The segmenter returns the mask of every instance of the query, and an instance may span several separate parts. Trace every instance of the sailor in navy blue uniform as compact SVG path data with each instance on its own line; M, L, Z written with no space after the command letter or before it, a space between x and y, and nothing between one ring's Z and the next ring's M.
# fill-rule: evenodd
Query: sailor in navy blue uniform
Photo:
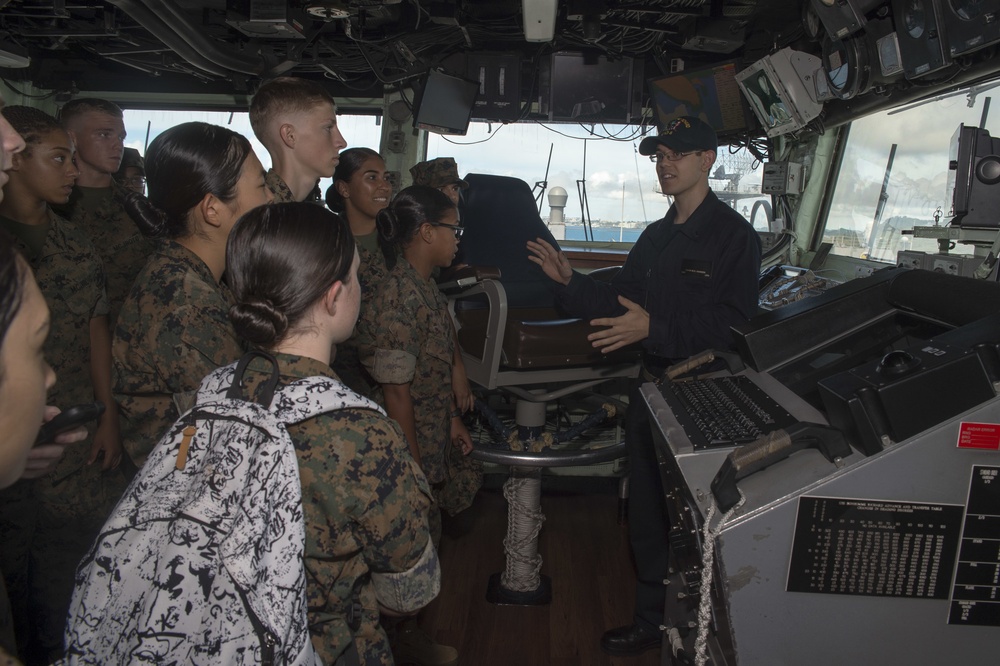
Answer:
M670 122L660 134L643 139L638 150L653 159L662 192L675 200L665 216L647 227L633 247L620 273L608 284L573 271L565 256L543 240L528 243L529 258L557 283L557 303L573 315L591 318L592 325L606 327L589 336L594 346L606 353L641 341L645 380L639 380L631 391L626 436L630 467L629 531L637 572L635 616L630 624L606 631L601 640L602 650L613 655L637 655L659 644L665 597L663 582L668 573L668 527L662 482L658 474L650 420L637 391L640 383L659 376L670 364L709 349L732 348L731 326L747 320L756 312L761 254L760 239L748 221L713 194L707 180L717 156L717 135L707 123L686 115Z

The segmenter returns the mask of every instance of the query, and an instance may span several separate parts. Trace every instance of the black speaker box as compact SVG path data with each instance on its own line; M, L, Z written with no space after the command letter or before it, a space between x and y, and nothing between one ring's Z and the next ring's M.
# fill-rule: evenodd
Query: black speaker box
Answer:
M475 104L472 117L480 120L515 121L521 117L520 59L517 55L505 53L475 53L469 55L467 61L467 79L480 82L480 89Z
M919 78L948 66L952 62L947 50L943 27L942 4L949 0L893 0L892 6L900 54L906 78L911 79Z
M948 0L943 3L942 11L949 48L949 54L953 57L971 52L1000 41L1000 0Z

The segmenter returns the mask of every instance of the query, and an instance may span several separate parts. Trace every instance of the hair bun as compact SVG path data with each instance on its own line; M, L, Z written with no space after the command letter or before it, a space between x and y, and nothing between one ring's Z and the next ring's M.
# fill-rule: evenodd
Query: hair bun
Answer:
M144 236L151 238L160 238L166 235L169 225L169 221L166 213L150 201L146 196L131 191L124 194L124 208Z
M284 313L277 309L270 299L252 298L234 305L230 310L230 318L238 335L252 344L264 347L270 347L285 334L288 328L288 321Z
M399 224L394 210L390 207L386 207L378 212L375 219L378 232L383 239L390 243L396 243L399 232Z

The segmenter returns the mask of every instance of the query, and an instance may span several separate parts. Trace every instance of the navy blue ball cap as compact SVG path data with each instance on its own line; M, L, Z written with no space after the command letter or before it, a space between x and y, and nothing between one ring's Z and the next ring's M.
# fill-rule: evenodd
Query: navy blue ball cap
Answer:
M716 133L712 127L698 118L691 116L682 116L668 122L664 128L658 135L647 137L641 141L639 148L640 154L649 156L655 153L658 146L662 145L677 153L683 153L692 151L705 150L717 151L718 141Z

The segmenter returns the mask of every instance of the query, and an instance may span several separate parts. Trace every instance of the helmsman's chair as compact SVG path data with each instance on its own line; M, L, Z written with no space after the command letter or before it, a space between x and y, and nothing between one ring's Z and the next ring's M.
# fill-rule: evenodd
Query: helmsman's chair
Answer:
M605 355L594 349L586 336L595 330L588 321L564 316L555 309L551 280L528 257L526 242L540 237L559 247L539 216L529 185L516 178L471 173L465 179L469 184L461 210L461 223L465 228L456 261L470 266L453 272L441 286L453 298L459 339L468 378L485 389L503 391L515 396L515 428L503 433L511 448L478 447L472 455L483 461L511 466L511 476L503 491L510 504L505 571L492 576L487 598L496 603L533 604L547 603L551 593L547 578L539 574L541 559L537 552L537 535L543 519L540 510L541 468L598 464L624 457L624 441L595 449L563 450L551 445L613 415L623 416L624 406L611 397L587 396L600 407L595 414L556 438L546 431L547 403L586 391L610 379L637 377L640 353L636 347Z

